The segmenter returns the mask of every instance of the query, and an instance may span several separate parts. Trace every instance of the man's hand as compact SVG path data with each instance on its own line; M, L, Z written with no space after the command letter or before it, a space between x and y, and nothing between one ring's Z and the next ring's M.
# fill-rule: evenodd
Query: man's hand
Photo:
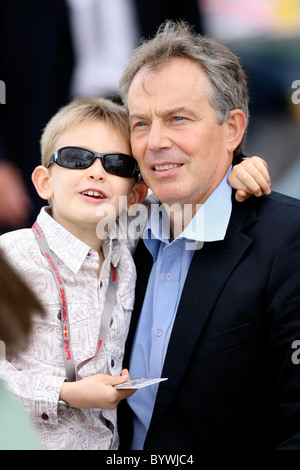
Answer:
M271 182L268 170L268 165L264 160L257 156L252 156L254 157L244 159L241 163L234 166L228 178L228 181L231 186L237 190L235 197L237 201L242 202L253 195L259 197L265 194L270 194L271 190Z

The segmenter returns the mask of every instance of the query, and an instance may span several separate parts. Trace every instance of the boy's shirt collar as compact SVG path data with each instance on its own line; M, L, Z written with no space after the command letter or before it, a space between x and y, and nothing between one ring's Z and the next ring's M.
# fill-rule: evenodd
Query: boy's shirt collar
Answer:
M38 215L37 220L43 230L48 243L49 247L61 261L63 261L74 274L77 274L86 258L91 258L95 257L95 260L99 260L99 256L97 252L90 247L85 243L76 237L52 218L50 207L43 207ZM120 244L118 240L107 237L102 243L103 254L105 258L111 257L111 261L114 267L118 265L120 258Z

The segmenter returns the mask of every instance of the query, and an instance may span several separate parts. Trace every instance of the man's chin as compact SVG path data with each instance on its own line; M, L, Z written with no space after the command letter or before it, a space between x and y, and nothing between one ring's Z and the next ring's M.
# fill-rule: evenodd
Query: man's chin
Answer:
M157 198L158 198L160 202L167 205L178 204L184 203L188 198L186 192L174 187L161 187L163 186L152 189L152 191Z

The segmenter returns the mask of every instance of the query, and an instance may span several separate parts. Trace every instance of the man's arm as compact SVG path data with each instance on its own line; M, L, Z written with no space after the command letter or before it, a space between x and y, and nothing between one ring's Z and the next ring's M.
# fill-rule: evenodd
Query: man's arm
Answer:
M273 378L275 386L270 392L277 407L278 414L282 420L278 430L279 440L278 450L300 450L300 355L295 349L300 343L300 225L300 216L287 227L286 235L276 253L270 273L269 285L268 289L269 305L268 309L270 329L270 361L268 365L269 373Z

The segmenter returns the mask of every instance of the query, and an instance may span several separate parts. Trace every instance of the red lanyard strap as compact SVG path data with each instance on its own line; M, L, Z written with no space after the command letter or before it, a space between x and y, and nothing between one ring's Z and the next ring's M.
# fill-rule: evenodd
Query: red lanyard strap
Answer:
M79 369L93 358L97 356L106 339L110 325L117 289L117 283L116 268L112 265L112 275L108 287L107 294L99 331L97 348L94 356L83 361L76 367L74 361L70 338L70 332L68 308L65 287L55 262L57 258L55 254L50 249L43 231L39 224L35 222L32 228L36 240L40 248L41 252L46 259L52 272L57 285L61 306L61 322L62 340L64 348L64 356L66 371L66 376L69 381L75 381L78 377Z

